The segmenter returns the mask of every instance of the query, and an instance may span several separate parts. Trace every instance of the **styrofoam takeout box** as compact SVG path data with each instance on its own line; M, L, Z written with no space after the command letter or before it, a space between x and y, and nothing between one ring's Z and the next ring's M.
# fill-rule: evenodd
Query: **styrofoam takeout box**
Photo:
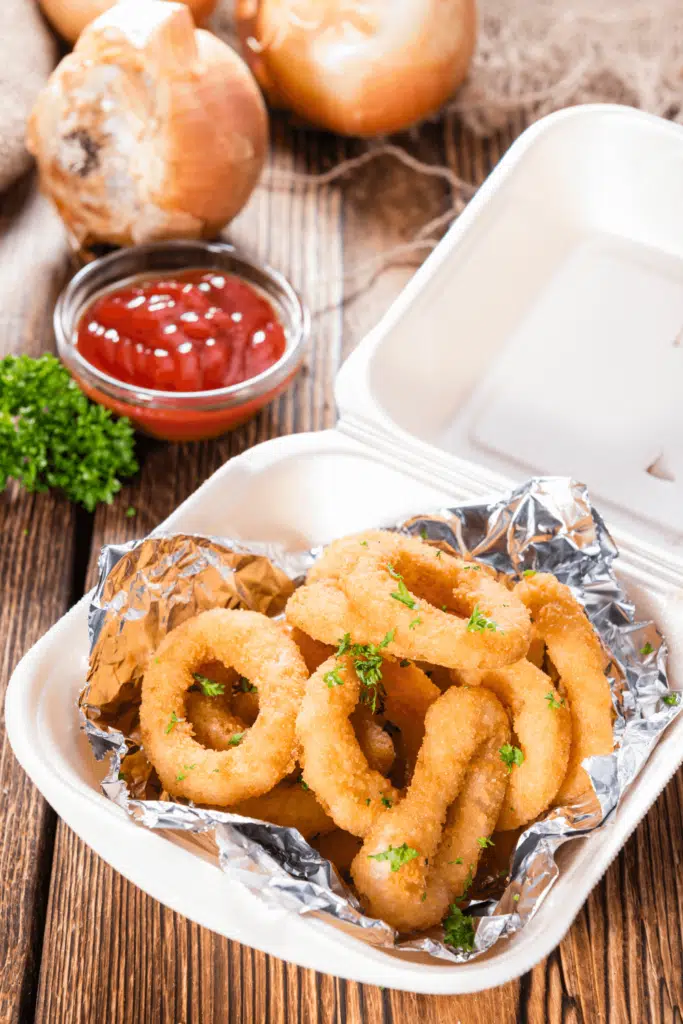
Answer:
M585 481L621 548L619 571L643 615L653 616L671 645L671 686L680 686L683 642L683 343L683 129L626 108L595 106L564 111L533 126L518 140L402 295L342 368L335 388L341 417L335 430L275 439L251 449L219 470L159 528L282 542L293 548L451 503L501 490L534 473L569 474ZM5 712L9 737L19 762L65 822L120 873L166 905L218 933L304 966L364 982L422 992L463 993L498 985L525 972L559 943L592 888L683 760L683 715L673 722L622 804L611 826L560 851L561 876L531 924L481 958L460 966L400 956L366 946L318 920L268 908L191 848L138 826L100 793L93 758L79 729L74 705L87 669L86 597L23 658L10 681Z

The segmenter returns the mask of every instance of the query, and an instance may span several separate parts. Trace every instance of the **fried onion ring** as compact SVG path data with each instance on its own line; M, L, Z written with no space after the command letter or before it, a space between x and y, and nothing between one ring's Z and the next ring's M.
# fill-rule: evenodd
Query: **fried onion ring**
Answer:
M350 717L359 702L361 687L350 656L328 658L309 679L297 723L297 734L302 747L302 762L307 783L314 791L319 801L340 828L360 836L366 833L387 802L394 804L400 794L383 775L370 767L356 737Z
M583 609L568 587L562 584L553 575L540 573L521 581L514 591L529 609L536 629L546 644L548 653L559 674L559 687L568 698L572 729L571 745L567 773L555 799L556 804L568 803L578 799L591 789L590 779L581 765L585 758L610 754L613 750L612 704L609 684L604 672L604 653L599 639Z
M285 611L290 622L323 643L337 643L341 633L350 633L357 642L380 644L390 632L393 638L385 650L394 656L431 662L448 667L474 669L513 663L527 653L530 636L529 614L520 601L494 578L487 569L445 553L413 537L382 531L372 531L332 544L309 573L309 581L293 593Z
M530 662L523 660L514 665L475 674L462 672L462 682L469 685L480 684L494 693L511 714L514 734L524 757L522 764L509 763L509 783L496 827L496 831L507 831L521 827L534 819L551 805L566 775L571 741L571 720L569 711L547 675Z
M402 801L377 818L351 868L351 874L369 912L401 931L428 927L442 920L452 900L462 895L469 879L474 875L483 843L495 826L507 784L507 773L498 751L511 738L507 715L495 696L481 687L469 689L453 687L440 696L427 712L424 739L410 787Z
M308 674L302 656L292 640L279 625L260 613L244 610L211 609L189 620L167 634L150 663L143 679L140 718L143 746L165 789L172 795L225 807L268 792L293 769L295 761L295 725ZM238 744L222 751L205 748L194 738L192 726L184 717L186 694L195 681L194 674L202 664L215 659L234 669L258 687L259 717Z

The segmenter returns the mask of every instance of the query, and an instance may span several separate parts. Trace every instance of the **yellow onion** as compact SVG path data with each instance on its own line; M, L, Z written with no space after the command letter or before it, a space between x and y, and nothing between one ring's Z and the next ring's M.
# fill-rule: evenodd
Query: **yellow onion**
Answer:
M96 19L82 33L73 52L62 60L37 100L29 124L27 143L38 162L42 187L52 198L77 245L99 242L127 244L162 238L212 236L237 214L247 200L258 179L267 152L268 120L261 93L248 67L236 53L210 33L196 28L187 6L167 0L124 0Z
M116 0L39 0L43 12L58 33L71 43L75 42L84 28L97 17L113 6ZM202 24L212 13L218 0L182 0L190 9L197 24ZM147 0L139 0L141 4Z
M368 136L401 130L438 110L465 78L474 48L476 33L475 0L236 0L236 14L244 53L271 103L285 107L314 124L342 134Z

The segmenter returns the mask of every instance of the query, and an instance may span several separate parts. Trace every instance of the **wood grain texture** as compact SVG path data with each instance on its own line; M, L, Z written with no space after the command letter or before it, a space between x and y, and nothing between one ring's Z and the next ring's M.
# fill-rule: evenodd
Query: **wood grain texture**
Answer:
M7 681L20 658L69 606L73 590L74 513L67 503L51 495L26 496L12 485L0 497L0 579L3 585L0 606L0 634L3 643L0 658L0 852L0 1020L5 1024L31 1020L36 992L56 819L15 760L5 735L4 698ZM23 350L35 355L50 345L51 299L65 272L61 229L56 230L45 203L38 198L30 176L0 198L0 356ZM33 286L24 287L28 278Z
M607 873L562 944L547 960L519 981L475 996L435 998L380 990L299 969L204 931L153 901L115 873L60 822L57 827L36 1016L42 1024L211 1024L218 1021L233 1024L498 1024L560 1022L623 1024L683 1020L682 966L683 878L680 870L683 784L677 776ZM404 256L397 266L359 282L358 263L412 241L424 222L445 213L454 199L452 189L440 179L423 178L386 156L326 188L261 189L230 231L231 238L291 276L315 311L311 348L305 369L291 390L244 428L218 442L170 447L151 442L142 444L142 471L112 507L99 510L93 521L63 522L64 533L78 532L79 552L88 544L90 581L100 544L147 533L223 462L253 444L279 434L324 428L334 422L332 382L342 357L360 340L402 288L424 253ZM447 161L458 175L478 184L510 140L483 144L463 133L453 120L400 140L422 161ZM357 151L355 144L288 128L282 120L274 122L274 165L314 173ZM33 514L33 506L22 499L17 521ZM136 518L125 517L128 505L137 509ZM34 835L50 836L42 824ZM23 309L16 322L25 324Z

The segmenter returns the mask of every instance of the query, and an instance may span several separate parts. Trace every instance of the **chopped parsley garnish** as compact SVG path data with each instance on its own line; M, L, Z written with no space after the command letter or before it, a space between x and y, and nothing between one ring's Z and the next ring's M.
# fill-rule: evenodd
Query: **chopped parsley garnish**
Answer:
M409 623L409 629L412 630L416 628L417 626L422 624L422 620L419 616Z
M398 581L398 586L396 591L391 592L391 597L407 606L408 608L413 609L417 606L417 603L408 590L402 576L394 569L392 565L387 564L387 568L391 576Z
M167 736L173 729L175 725L181 720L177 717L175 712L172 712L170 719L164 731Z
M477 838L477 842L479 846L483 849L495 846L494 842L489 837L481 836Z
M422 540L426 540L427 538L427 530L424 526L420 528L419 534Z
M310 786L305 782L303 775L301 775L298 781L301 787L304 791L308 791L310 790Z
M425 902L427 898L427 893L425 890L421 896L421 902Z
M481 567L477 565L467 565L463 567L463 571L481 571Z
M663 702L667 705L672 706L677 706L679 702L679 695L676 693L670 693L662 697Z
M192 770L198 766L195 763L190 765L183 765L184 772L187 772ZM181 772L176 777L176 781L182 781L188 776Z
M651 643L648 640L640 650L640 653L643 657L653 653L654 649Z
M382 805L386 808L391 808L393 805L393 801L390 799L382 795L381 800Z
M236 746L240 744L246 732L239 732L235 733L229 738L228 743L229 746Z
M497 623L481 612L477 603L467 624L467 631L472 632L497 631L498 627Z
M558 700L552 691L549 691L545 696L545 698L548 702L550 708L555 709L562 707L565 703L565 699L561 696Z
M136 516L137 512L137 511L133 506L129 506L126 510L125 514L127 518L132 518Z
M518 893L514 894L513 893L512 899L514 902L518 902L520 899L520 894Z
M361 546L367 547L368 545L368 541L366 540L362 540L359 542Z
M365 802L367 806L369 806L371 802L371 798L367 798Z
M418 851L404 843L398 847L391 846L386 850L374 855L368 855L368 859L373 859L379 861L389 861L391 872L396 872L405 864L418 857Z
M528 578L535 576L537 574L537 570L533 569L527 569L522 572L523 577Z
M334 669L324 674L323 679L327 686L330 688L343 685L343 680L341 677L338 669Z
M401 668L409 667L411 663L409 659L402 659L399 664Z
M127 776L125 772L121 771L119 771L118 776L118 780L121 781L125 781Z
M383 660L381 651L394 641L395 630L390 630L379 645L371 644L353 644L349 633L345 634L339 643L336 658L348 653L352 657L354 669L361 684L360 702L370 707L373 713L381 712L385 695L385 690L382 684L382 668Z
M223 684L214 681L198 673L192 673L195 680L199 685L203 694L211 697L224 694L225 688Z
M474 877L474 865L470 864L469 867L468 873L465 880L462 893L460 898L464 898L471 887L473 883Z
M441 558L442 554L443 554L442 550L438 549L436 553L436 558Z
M524 761L524 755L521 749L510 744L506 744L498 749L501 759L508 769L508 773L511 773L513 765L520 766Z
M250 682L250 680L243 676L241 676L238 682L237 687L241 692L248 693L254 693L258 692L257 687Z
M475 932L472 916L464 913L455 903L450 906L448 916L443 920L444 934L444 941L449 945L455 948L470 951L474 950Z
M448 862L449 864L453 864L458 865L462 864L463 862L462 858L459 857L454 860Z
M14 479L29 492L45 492L52 488L60 489L70 501L80 504L91 513L101 501L110 504L121 487L121 478L132 476L138 468L134 455L134 431L129 419L115 419L109 410L89 400L57 358L49 353L38 357L9 355L0 360L0 492L5 489L10 478Z

